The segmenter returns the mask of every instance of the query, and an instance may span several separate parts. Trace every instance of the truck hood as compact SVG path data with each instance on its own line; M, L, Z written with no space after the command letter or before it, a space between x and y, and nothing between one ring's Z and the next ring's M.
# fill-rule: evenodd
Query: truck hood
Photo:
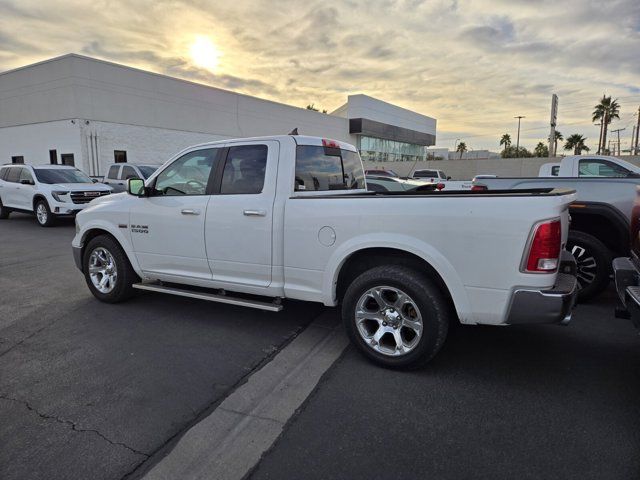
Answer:
M103 192L113 190L108 186L103 184L95 183L58 183L51 186L55 189L73 192L82 191L99 191Z

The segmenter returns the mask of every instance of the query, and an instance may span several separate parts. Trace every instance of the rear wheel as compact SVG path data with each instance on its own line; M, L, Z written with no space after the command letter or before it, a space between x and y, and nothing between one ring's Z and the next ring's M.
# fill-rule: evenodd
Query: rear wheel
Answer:
M383 366L394 368L420 368L430 361L436 354L444 343L452 316L449 304L437 286L425 275L407 267L396 265L385 265L368 270L355 279L346 291L342 307L343 322L351 340L366 357Z
M35 204L35 213L38 224L43 227L52 227L55 223L55 218L50 209L46 200L42 199L38 199Z
M608 286L610 279L610 271L612 259L609 250L600 240L593 236L583 232L577 231L570 231L566 249L573 254L577 264L578 298L579 302L585 302L590 300L600 293Z
M8 219L11 212L11 210L3 205L1 198L0 201L0 219Z
M101 235L92 239L88 244L85 250L83 260L83 270L86 283L94 296L101 301L108 303L117 303L129 299L135 292L131 284L140 280L133 269L122 247L111 237L107 235Z

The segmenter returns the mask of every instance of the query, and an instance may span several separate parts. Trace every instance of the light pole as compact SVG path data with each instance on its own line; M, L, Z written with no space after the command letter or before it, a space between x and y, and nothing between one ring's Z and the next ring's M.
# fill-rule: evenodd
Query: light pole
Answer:
M516 157L519 157L519 141L520 131L521 119L523 118L527 118L524 116L516 116L513 118L517 118L518 120L517 140L516 149Z

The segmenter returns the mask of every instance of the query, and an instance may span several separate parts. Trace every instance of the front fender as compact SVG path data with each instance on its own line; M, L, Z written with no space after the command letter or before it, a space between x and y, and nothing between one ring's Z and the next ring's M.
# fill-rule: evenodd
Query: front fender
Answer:
M99 230L105 232L113 236L123 249L134 271L142 278L144 276L138 262L131 243L129 225L127 221L126 228L122 228L102 219L91 219L84 224L72 243L74 247L84 247L86 243L87 238L92 231Z
M349 239L335 250L330 258L323 275L323 304L332 306L337 304L336 293L337 281L341 268L351 255L361 250L371 248L390 248L407 252L415 255L421 258L433 267L441 277L450 292L454 305L461 322L465 323L472 319L470 303L464 284L451 264L440 252L431 245L413 237L397 234L367 234Z

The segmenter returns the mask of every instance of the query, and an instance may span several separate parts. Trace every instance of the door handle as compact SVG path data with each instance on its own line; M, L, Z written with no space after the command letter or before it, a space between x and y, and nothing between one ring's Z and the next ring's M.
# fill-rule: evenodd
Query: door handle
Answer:
M254 210L246 209L248 210L244 210L243 213L246 216L258 216L262 217L266 216L267 212L264 210Z
M200 213L200 211L199 210L189 209L184 209L180 212L184 215L199 215Z

